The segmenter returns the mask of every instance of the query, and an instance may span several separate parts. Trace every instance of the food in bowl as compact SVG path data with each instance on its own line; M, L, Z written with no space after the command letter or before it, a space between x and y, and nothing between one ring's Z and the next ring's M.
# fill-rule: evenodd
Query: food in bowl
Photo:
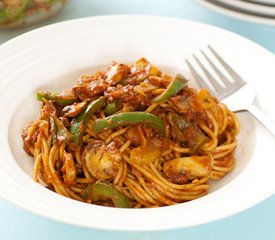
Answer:
M0 28L7 28L11 27L20 26L32 23L45 19L61 10L67 1L65 0L0 0Z
M199 91L189 86L186 78L179 74L174 77L164 73L145 59L141 58L131 65L114 62L104 71L99 71L94 74L81 76L73 87L60 93L45 91L37 92L37 99L42 102L40 115L37 120L29 124L22 133L25 151L34 158L33 177L35 181L45 184L47 188L67 197L84 202L107 206L126 208L154 207L172 205L196 199L206 195L210 186L209 179L219 180L235 167L234 151L237 144L236 137L239 131L239 124L235 114L204 89Z

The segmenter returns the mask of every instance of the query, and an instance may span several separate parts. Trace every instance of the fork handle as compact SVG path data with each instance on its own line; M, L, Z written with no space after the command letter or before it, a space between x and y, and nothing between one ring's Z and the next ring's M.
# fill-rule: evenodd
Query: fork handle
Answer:
M246 109L258 120L258 121L262 123L262 124L275 138L275 122L268 118L256 105L252 104Z

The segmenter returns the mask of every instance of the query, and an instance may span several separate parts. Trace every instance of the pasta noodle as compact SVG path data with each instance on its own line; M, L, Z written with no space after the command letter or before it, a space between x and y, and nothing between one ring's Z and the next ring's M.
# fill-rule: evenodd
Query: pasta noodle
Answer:
M173 78L162 72L143 58L130 66L114 62L104 71L100 71L92 75L81 76L76 85L71 89L58 94L47 92L38 92L37 97L42 103L40 116L34 123L30 123L23 131L24 148L26 152L34 158L33 177L35 181L44 183L46 187L57 193L79 201L107 206L140 208L141 207L156 207L176 204L196 199L207 194L210 179L219 180L234 169L235 164L234 151L237 145L236 137L239 131L239 123L234 113L229 110L225 104L219 102L204 89L198 91L189 86L185 78L179 75Z

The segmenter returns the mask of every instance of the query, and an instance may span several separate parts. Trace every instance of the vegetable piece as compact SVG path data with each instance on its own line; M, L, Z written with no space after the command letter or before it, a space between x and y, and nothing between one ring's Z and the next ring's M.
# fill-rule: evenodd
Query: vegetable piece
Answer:
M180 128L178 123L182 120L180 119L179 119L176 121L177 118L181 118L180 117L179 115L175 113L169 112L167 116L167 118L170 128L171 133L173 140L175 140L180 143L184 143L186 142L186 138ZM181 126L182 129L185 125L182 124Z
M70 133L66 127L63 123L57 116L57 111L53 103L54 102L48 101L44 104L42 112L43 119L49 119L50 126L50 130L51 134L53 137L53 142L58 141L67 143L70 142L71 137L72 137Z
M57 140L64 142L69 142L71 140L72 136L71 134L61 121L55 116L53 116L54 122L57 129L56 134Z
M212 170L211 160L211 156L190 156L192 157L187 157L179 158L168 161L164 163L163 167L163 171L170 181L177 183L179 183L183 179L187 180L191 180L198 177L204 177L209 176Z
M77 144L78 145L80 145L82 140L83 131L89 119L93 113L102 108L106 105L106 98L101 97L89 103L85 109L76 117L75 122L71 125L70 130L70 131L73 136L73 142Z
M134 86L135 93L136 92L137 92L143 95L146 94L150 93L151 91L156 89L156 86L152 85L150 82L144 81L142 82L138 85Z
M82 142L82 138L83 134L81 130L81 126L82 122L75 122L70 126L69 130L73 137L72 138L72 142L73 142L78 145L80 145Z
M197 151L196 150L196 149L203 145L208 139L205 135L201 130L201 129L186 120L179 115L175 113L170 112L168 115L168 120L170 127L172 135L172 138L184 144L188 147L191 147L191 152Z
M89 103L86 108L85 111L81 112L77 117L77 120L78 122L83 121L84 124L86 124L93 113L102 108L106 105L107 98L101 97Z
M3 23L5 23L7 21L7 17L5 9L1 9L0 12L0 24Z
M191 107L193 111L200 111L208 109L216 105L218 101L217 100L216 98L209 94L209 93L206 89L202 89L197 93L189 97L187 101L189 106L190 107Z
M161 75L161 74L160 70L156 67L151 65L150 76L157 76Z
M91 140L85 148L82 155L82 161L88 171L94 178L98 179L109 180L113 180L116 175L117 175L119 162L122 158L122 157L118 149L113 142L107 145L103 141L99 140Z
M171 82L165 91L154 99L153 98L153 102L159 103L160 102L167 100L171 97L175 95L181 90L185 87L188 81L188 80L183 77L182 75L178 74L176 76Z
M218 103L217 99L209 94L209 92L205 89L203 89L197 92L193 89L189 88L185 88L184 90L184 94L180 95L170 98L170 101L176 106L179 111L184 113L191 109L193 113L203 111L213 107Z
M120 101L117 100L111 103L108 103L105 109L105 112L107 116L113 115L115 113L122 109L122 105Z
M137 60L133 66L131 67L130 71L130 75L128 81L129 79L131 83L132 82L136 84L133 85L137 85L137 84L142 82L149 77L151 70L151 63L146 60L148 59L142 58L138 60Z
M145 146L140 146L133 149L130 153L130 161L136 164L141 165L146 164L144 165L149 165L149 164L154 162L155 160L160 158L161 154L161 142L159 139L155 138L150 138L152 139L148 139Z
M51 0L35 0L36 4L37 3L49 4L53 1Z
M5 0L3 3L5 7L6 11L7 19L8 17L9 21L13 20L22 16L23 16L23 13L26 8L31 1L29 0L8 0L10 1Z
M56 103L60 105L68 105L72 104L77 101L77 98L75 96L71 95L63 95L46 91L43 92L39 91L36 93L36 97L38 99L36 100L43 101L43 99L49 100L53 100Z
M102 200L111 200L116 208L130 208L132 204L131 203L127 196L122 193L111 185L105 183L97 182L90 185L85 189L81 195L82 198L96 202Z
M144 124L151 128L155 130L160 134L163 135L165 131L163 122L160 118L153 114L144 112L122 112L124 113L115 114L103 119L98 119L94 122L92 130L96 133L101 131L105 129L111 129L124 126L135 125Z

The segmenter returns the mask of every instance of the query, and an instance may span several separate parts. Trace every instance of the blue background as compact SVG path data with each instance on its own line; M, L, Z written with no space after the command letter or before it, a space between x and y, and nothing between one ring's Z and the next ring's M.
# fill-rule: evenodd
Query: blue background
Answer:
M201 239L205 240L230 239L270 240L275 238L275 196L273 196L254 207L236 215L214 222L194 227L169 231L153 232L115 232L90 229L69 225L43 218L18 208L5 200L0 199L0 240L8 240L12 239L25 240L25 239L32 240L36 239L43 240L75 239L79 240L98 239L104 240L107 239L120 240L129 239L133 240L137 239L142 240L148 239L169 240L187 239L192 240ZM0 44L20 34L40 26L61 21L75 18L100 15L119 14L132 14L155 15L182 18L206 23L230 30L246 37L256 42L275 53L275 26L252 23L228 17L212 11L202 6L195 1L191 0L71 0L64 10L60 14L53 17L45 22L21 29L0 31Z

